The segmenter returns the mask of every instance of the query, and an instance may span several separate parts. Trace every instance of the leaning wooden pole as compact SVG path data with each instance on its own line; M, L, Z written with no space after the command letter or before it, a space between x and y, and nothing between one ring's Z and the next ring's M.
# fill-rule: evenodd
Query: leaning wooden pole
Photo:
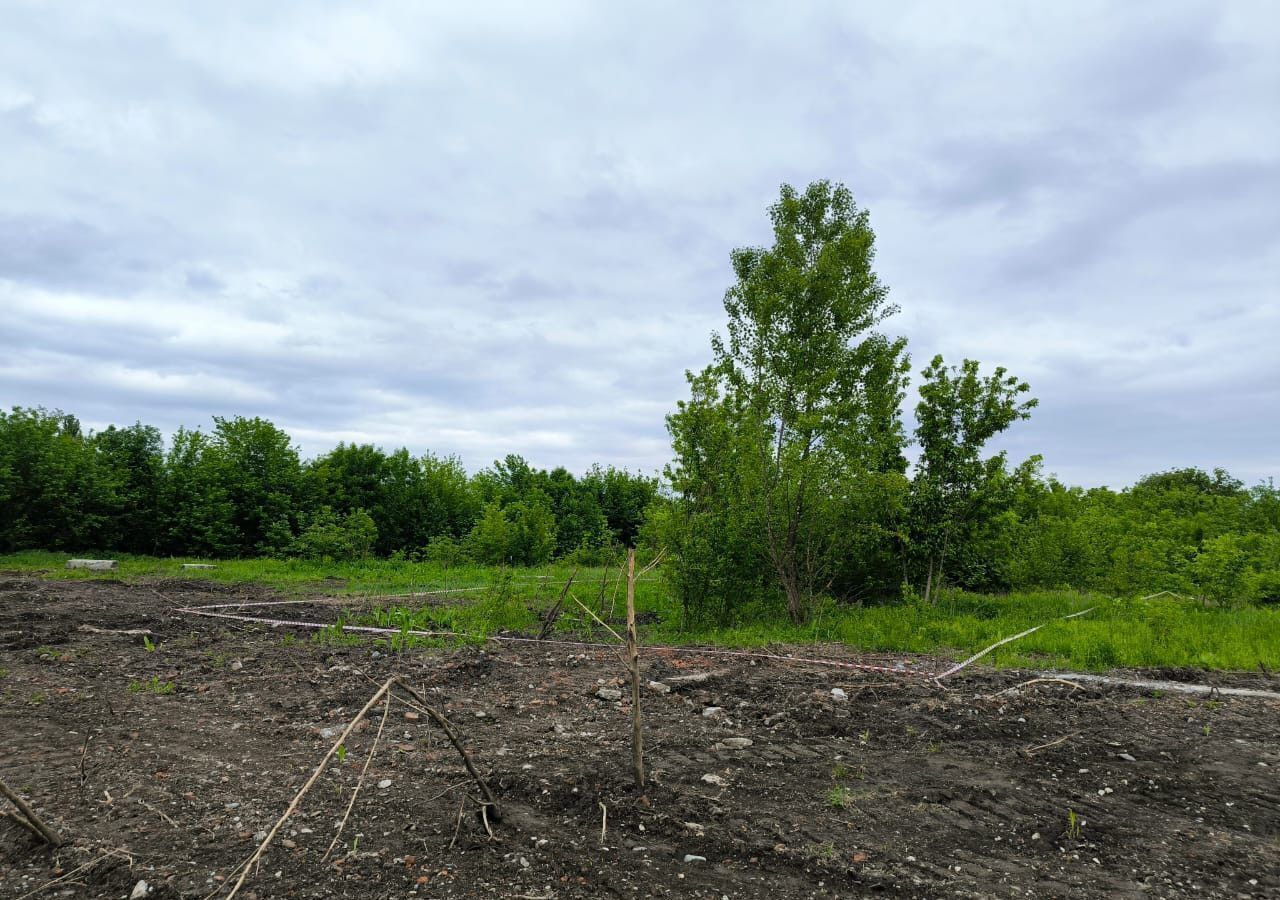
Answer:
M627 559L627 644L631 686L632 712L632 756L634 775L637 788L643 789L645 785L645 777L643 755L643 744L638 640L635 609L635 548L629 548Z
M15 816L16 820L38 835L46 842L54 847L60 847L63 843L61 836L51 827L44 822L24 800L0 778L0 794L10 800L17 809L20 816Z

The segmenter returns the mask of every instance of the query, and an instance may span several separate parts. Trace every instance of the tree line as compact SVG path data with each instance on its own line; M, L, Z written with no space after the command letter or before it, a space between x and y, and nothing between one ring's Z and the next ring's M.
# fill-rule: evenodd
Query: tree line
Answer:
M0 413L0 549L110 550L142 554L223 558L267 555L341 559L397 555L440 562L533 565L576 554L585 561L607 558L614 546L635 543L646 509L657 492L657 479L598 465L579 478L563 468L537 469L515 454L471 476L457 458L343 443L315 459L303 460L288 434L265 418L215 418L211 431L179 429L166 445L158 428L139 423L86 434L74 415L21 407Z
M1221 470L1182 469L1150 475L1126 490L1072 488L1042 473L1040 456L1013 464L989 442L1033 413L1030 386L1004 369L934 356L920 372L911 431L903 412L912 370L906 342L883 328L897 311L874 270L875 234L848 189L822 180L800 192L786 185L770 210L774 245L733 251L734 282L725 293L726 333L711 338L712 363L688 377L689 395L667 419L675 457L660 480L598 465L579 478L563 468L542 471L514 454L471 476L457 459L346 443L304 462L287 434L264 418L216 418L210 432L180 429L166 445L157 429L140 424L85 435L73 415L21 407L0 415L0 551L35 548L217 557L283 555L338 559L397 555L440 562L535 565L554 559L605 561L622 545L665 549L664 576L692 622L727 623L783 613L800 622L824 603L933 602L944 586L984 592L1066 586L1132 596L1169 591L1221 602L1280 602L1280 495L1272 483L1248 487Z

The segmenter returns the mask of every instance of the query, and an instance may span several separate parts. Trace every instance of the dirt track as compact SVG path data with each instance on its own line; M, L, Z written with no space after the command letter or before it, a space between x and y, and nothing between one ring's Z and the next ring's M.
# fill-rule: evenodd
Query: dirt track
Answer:
M153 886L152 897L205 897L249 854L353 715L386 676L399 671L448 711L497 789L507 814L491 839L470 809L456 825L467 777L455 752L425 720L409 721L396 705L335 859L321 863L378 726L379 708L350 743L347 759L322 776L240 897L848 897L1280 897L1280 703L1255 699L1205 699L1046 683L998 699L989 696L1027 679L1015 672L963 674L941 691L927 682L771 663L680 657L647 659L650 679L691 671L726 670L706 685L645 697L650 786L642 796L630 787L626 704L596 698L600 686L621 686L616 658L607 653L535 647L381 654L372 646L320 647L301 634L174 615L173 606L267 597L263 590L185 583L56 582L0 576L0 773L74 842L57 853L44 849L12 822L0 822L0 898L20 897L116 848L127 853L101 859L36 896L126 897L141 878ZM149 652L140 637L80 630L150 628L158 648ZM334 608L290 607L290 617L333 618ZM1255 675L1221 681L1275 689L1280 682ZM1078 836L1068 835L1068 810L1084 819ZM746 749L723 749L723 740L749 738Z

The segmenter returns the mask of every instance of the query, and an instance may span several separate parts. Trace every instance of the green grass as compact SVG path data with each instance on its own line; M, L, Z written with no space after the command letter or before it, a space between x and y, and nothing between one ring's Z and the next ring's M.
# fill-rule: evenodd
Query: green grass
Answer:
M1028 627L1048 622L1048 626L985 657L982 664L1101 671L1113 668L1187 667L1220 670L1256 670L1260 664L1280 669L1280 607L1205 608L1170 596L1146 602L1065 591L1036 591L994 596L945 591L937 605L901 604L859 607L824 606L808 624L792 625L780 609L760 611L756 621L724 629L685 629L680 607L657 572L648 574L637 586L637 610L657 617L641 627L642 643L703 644L737 648L834 643L869 651L961 658ZM550 606L574 567L560 564L513 570L476 566L445 568L432 564L385 560L345 563L265 559L220 561L216 570L182 570L181 563L195 560L120 556L120 569L108 573L65 569L67 554L30 552L0 556L0 568L59 578L149 580L168 578L262 584L291 596L326 595L361 597L418 591L481 588L452 595L458 602L429 608L407 598L348 613L346 621L400 629L465 632L474 635L535 629L538 614ZM579 569L572 592L599 613L603 586L603 613L617 621L623 613L624 590L616 588L616 569ZM558 626L558 637L609 639L570 599ZM402 633L381 640L394 651L429 642ZM325 631L316 636L320 642L363 642L371 639ZM1091 614L1064 622L1055 620L1091 606Z
M166 681L161 681L158 676L152 676L151 680L143 681L132 681L128 688L131 693L148 693L160 695L172 694L175 689L174 683Z

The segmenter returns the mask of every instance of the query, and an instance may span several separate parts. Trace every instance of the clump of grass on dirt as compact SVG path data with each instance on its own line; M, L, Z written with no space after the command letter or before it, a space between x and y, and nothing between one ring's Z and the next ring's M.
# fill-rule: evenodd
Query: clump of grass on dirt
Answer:
M133 693L146 693L158 695L165 695L172 694L175 690L175 683L168 681L161 681L158 676L153 676L148 680L136 680L129 683L129 691Z

